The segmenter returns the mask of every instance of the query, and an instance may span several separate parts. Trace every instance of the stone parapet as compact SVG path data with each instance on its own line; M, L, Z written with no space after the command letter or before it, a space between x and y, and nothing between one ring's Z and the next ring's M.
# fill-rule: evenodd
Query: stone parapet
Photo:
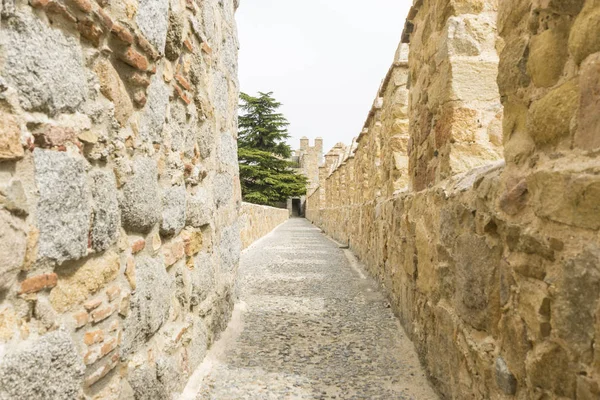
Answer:
M406 94L397 96L381 90L353 155L337 165L307 200L307 218L341 243L347 243L388 292L392 306L414 342L435 386L445 398L505 399L561 398L600 399L600 356L594 344L600 339L600 168L597 113L600 102L598 58L598 33L600 5L596 0L550 1L415 0L401 41L410 46ZM408 142L394 159L407 160L395 172L385 160L392 159L390 126L400 126L396 118L407 115L409 125L400 138ZM410 179L396 183L405 170ZM397 112L385 114L386 105Z
M242 203L239 221L242 245L242 248L245 249L255 242L275 229L275 228L289 219L289 210L247 203Z

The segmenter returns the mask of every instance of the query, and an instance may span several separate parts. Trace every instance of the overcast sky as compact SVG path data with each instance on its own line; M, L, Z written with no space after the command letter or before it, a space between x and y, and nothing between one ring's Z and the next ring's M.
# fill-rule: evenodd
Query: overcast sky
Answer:
M351 139L359 134L375 97L380 84L392 62L399 42L405 18L413 1L405 0L242 0L237 16L240 45L240 83L242 91L252 95L258 92L274 92L274 97L285 105L281 109L290 122L291 145L294 150L299 146L299 137L306 136L312 140L319 136L324 137L325 153L337 142L350 143Z

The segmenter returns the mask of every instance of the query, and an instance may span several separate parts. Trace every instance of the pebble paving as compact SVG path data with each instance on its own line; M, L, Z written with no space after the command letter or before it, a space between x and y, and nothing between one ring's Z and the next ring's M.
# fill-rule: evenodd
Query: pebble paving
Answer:
M412 345L393 314L377 284L365 275L348 254L305 219L296 218L288 221L242 254L239 275L238 292L243 309L236 335L225 333L216 346L223 350L213 354L210 366L202 378L195 399L413 399L418 400L439 399L428 382Z

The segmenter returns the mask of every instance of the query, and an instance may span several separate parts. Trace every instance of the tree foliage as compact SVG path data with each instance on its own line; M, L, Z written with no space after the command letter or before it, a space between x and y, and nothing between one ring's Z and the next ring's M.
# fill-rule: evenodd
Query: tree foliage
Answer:
M242 195L245 201L258 204L271 205L284 202L289 198L304 195L306 191L307 180L305 176L298 174L291 168L291 164L287 159L291 154L291 147L284 142L289 136L287 129L289 123L283 115L277 111L281 104L272 97L272 92L266 93L259 92L257 98L241 92L238 140L238 154Z

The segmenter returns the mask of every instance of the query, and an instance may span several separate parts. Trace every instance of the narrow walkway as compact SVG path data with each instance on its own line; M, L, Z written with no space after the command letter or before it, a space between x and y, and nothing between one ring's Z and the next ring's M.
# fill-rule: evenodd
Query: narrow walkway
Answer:
M240 304L228 329L209 355L197 380L196 399L415 399L419 400L438 399L426 380L412 344L405 335L375 283L331 241L304 219L292 219L242 254L239 281Z

